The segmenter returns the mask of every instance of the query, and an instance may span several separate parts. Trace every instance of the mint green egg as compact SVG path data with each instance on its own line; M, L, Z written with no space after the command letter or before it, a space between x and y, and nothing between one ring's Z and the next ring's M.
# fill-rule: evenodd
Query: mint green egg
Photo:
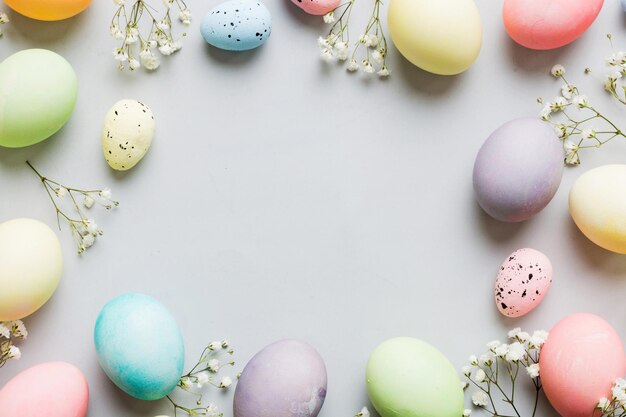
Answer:
M461 417L464 409L464 398L461 382L454 367L445 356L434 347L418 339L407 337L399 337L385 341L376 348L369 359L366 372L367 389L370 400L381 417Z
M77 100L77 77L71 65L61 56L51 51L42 49L31 49L18 52L5 59L0 65L0 146L15 148L26 147L40 142L50 137L62 128L71 116Z

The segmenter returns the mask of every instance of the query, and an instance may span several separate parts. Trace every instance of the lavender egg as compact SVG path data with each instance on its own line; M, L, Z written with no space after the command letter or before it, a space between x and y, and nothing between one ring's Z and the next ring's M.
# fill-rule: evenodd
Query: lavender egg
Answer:
M480 206L493 218L506 222L519 222L529 219L546 207L556 193L562 179L564 154L562 146L553 129L549 124L533 118L519 118L506 123L493 132L481 147L475 161L473 173L473 183L476 197Z
M245 367L238 382L234 396L234 417L316 417L320 411L326 397L327 381L326 367L322 358L316 350L308 344L294 340L282 340L269 345L256 354Z

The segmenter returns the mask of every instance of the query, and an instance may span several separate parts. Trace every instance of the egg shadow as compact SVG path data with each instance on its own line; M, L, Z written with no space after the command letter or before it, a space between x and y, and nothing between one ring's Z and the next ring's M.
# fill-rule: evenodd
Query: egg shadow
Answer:
M567 59L567 57L573 53L576 41L559 48L548 50L535 50L527 48L517 43L509 37L504 30L502 36L506 38L501 41L505 44L504 48L510 60L514 66L514 71L520 70L527 73L534 74L540 74L547 75L552 67L560 62Z
M443 96L455 86L463 78L464 74L452 75L448 76L444 75L439 75L428 72L414 65L404 58L398 50L394 48L394 53L389 56L390 60L389 67L393 69L392 77L395 75L412 88L416 92L430 97L435 96Z
M486 213L472 195L473 200L474 214L474 218L477 218L477 223L485 236L495 243L506 243L518 235L533 220L531 219L521 222L512 223L504 222L495 219Z
M30 18L20 14L8 8L7 13L10 19L12 31L18 34L26 40L36 45L32 47L46 48L53 47L57 44L57 40L63 38L72 38L74 33L80 31L89 21L89 14L94 12L89 7L77 15L67 19L56 21L42 21Z
M0 147L0 166L4 166L12 168L23 166L24 168L28 168L25 162L30 160L37 168L37 161L43 159L42 154L51 154L50 147L62 147L70 140L68 136L64 134L65 127L49 138L36 144L20 148L14 148Z
M167 399L152 401L146 401L137 399L121 391L108 377L100 367L97 367L97 372L93 377L98 379L98 383L100 390L98 390L101 401L111 404L116 404L116 408L121 408L135 415L158 415L160 410L167 408L166 403Z
M265 48L265 44L253 49L245 51L229 51L218 48L206 43L205 51L207 56L213 61L226 66L234 66L247 65L258 59L262 50Z

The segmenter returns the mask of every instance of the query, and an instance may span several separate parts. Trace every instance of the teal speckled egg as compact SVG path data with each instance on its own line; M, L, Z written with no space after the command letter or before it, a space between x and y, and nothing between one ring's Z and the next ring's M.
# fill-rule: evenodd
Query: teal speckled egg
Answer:
M103 370L118 387L133 397L144 400L157 400L169 394L176 386L183 372L184 360L184 344L180 330L174 318L166 308L154 298L140 294L126 294L117 297L107 303L98 316L95 327L94 338L98 360Z

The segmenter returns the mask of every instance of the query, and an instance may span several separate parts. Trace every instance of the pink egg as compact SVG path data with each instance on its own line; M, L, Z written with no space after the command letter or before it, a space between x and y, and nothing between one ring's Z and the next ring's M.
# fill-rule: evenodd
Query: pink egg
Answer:
M584 33L597 17L603 5L604 0L504 0L503 19L506 30L513 40L530 49L544 50L558 48L574 41Z
M567 317L556 324L551 330L547 341L540 351L540 377L546 395L551 404L562 417L590 417L600 398L605 397L610 398L610 390L615 380L626 375L626 357L621 340L611 325L601 318L592 314L578 313Z
M292 0L292 2L309 14L316 15L324 15L332 11L340 5L341 0Z
M73 365L63 362L49 362L32 367L20 373L8 382L0 391L0 413L2 417L84 417L86 413L89 395L87 382L81 371Z
M516 251L509 255L500 268L496 280L494 293L497 307L502 314L509 317L519 317L525 315L538 306L548 291L552 283L553 269L550 260L542 253L534 249L524 248Z

